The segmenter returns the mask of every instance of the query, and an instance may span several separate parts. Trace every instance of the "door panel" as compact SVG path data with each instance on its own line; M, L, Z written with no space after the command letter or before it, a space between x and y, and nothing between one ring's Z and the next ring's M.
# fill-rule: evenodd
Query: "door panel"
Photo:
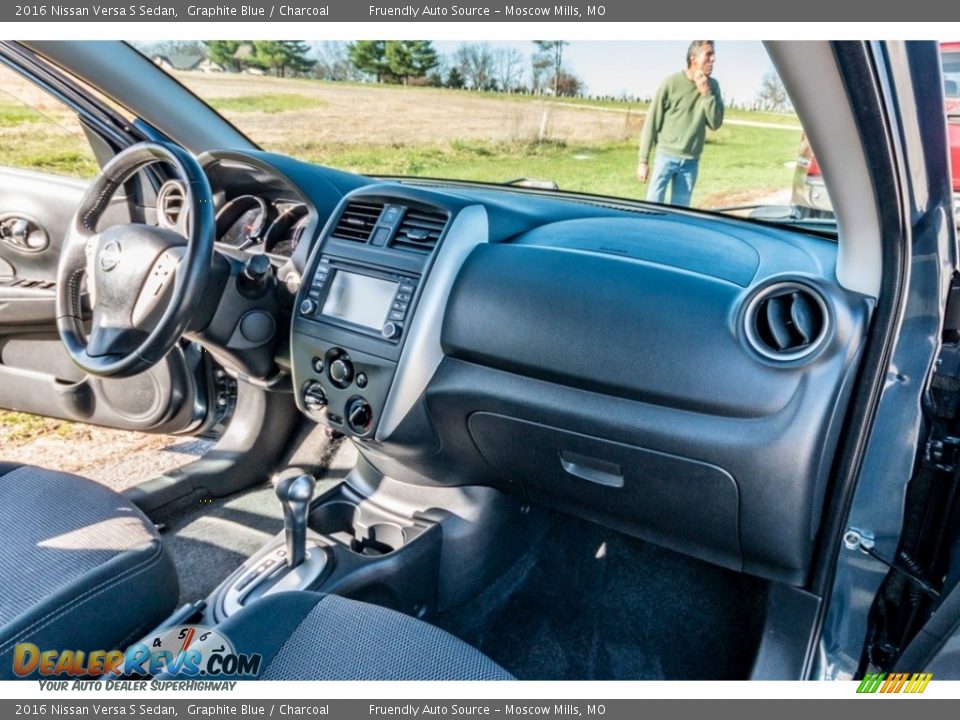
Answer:
M0 295L0 408L113 427L154 432L183 432L202 427L208 408L209 363L204 354L189 346L178 347L153 369L133 378L109 379L88 377L71 362L57 335L55 324L55 280L60 247L70 220L87 185L84 181L10 168L0 168ZM101 226L130 221L130 203L118 193L105 214Z

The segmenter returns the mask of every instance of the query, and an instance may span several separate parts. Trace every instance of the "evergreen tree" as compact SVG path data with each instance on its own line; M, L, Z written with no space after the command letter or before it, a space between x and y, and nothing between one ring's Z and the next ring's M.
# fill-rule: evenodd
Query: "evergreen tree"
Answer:
M284 77L288 70L295 74L305 73L316 63L307 57L310 47L303 41L254 41L254 59L264 67L272 69L278 77Z
M456 67L452 67L447 76L446 83L446 87L456 89L462 89L465 85L465 80L459 69Z
M241 45L251 41L225 40L216 40L214 41L204 41L210 60L218 64L222 67L232 69L238 72L241 68L241 62L234 56Z
M351 63L359 70L376 77L377 82L383 82L384 76L390 74L389 64L385 57L386 41L358 41L348 45L348 52Z
M387 41L385 45L384 56L391 74L406 84L411 77L423 77L434 67L439 63L439 58L435 49L430 41L416 41L405 40L401 41Z

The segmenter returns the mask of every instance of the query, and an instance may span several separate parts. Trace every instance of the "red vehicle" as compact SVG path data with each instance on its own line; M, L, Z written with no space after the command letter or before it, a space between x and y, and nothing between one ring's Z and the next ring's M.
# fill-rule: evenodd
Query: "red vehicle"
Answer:
M955 200L954 213L960 220L960 42L945 42L940 44L944 83L945 105L948 127L952 181ZM823 181L819 167L805 134L801 139L793 185L792 204L806 217L832 215L832 205Z

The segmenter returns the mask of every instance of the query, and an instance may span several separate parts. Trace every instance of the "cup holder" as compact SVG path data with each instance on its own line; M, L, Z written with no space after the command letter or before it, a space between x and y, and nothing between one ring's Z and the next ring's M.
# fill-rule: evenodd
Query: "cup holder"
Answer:
M363 513L357 505L345 500L338 500L322 504L311 512L309 523L311 529L336 540L350 548L356 554L369 557L376 557L386 555L403 547L406 540L404 528L397 524L389 522L364 522Z
M360 537L354 537L350 545L353 551L366 556L378 556L385 555L402 547L404 543L404 535L403 530L400 526L389 523L376 523L366 528L366 532Z

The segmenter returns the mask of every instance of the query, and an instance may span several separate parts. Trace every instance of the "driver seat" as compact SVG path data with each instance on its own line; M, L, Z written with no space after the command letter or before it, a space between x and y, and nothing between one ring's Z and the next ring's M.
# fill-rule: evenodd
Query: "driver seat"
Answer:
M87 478L37 467L0 462L0 665L0 679L13 679L14 648L20 643L31 643L41 650L102 650L123 649L152 629L171 613L179 595L176 571L152 522L125 497Z

